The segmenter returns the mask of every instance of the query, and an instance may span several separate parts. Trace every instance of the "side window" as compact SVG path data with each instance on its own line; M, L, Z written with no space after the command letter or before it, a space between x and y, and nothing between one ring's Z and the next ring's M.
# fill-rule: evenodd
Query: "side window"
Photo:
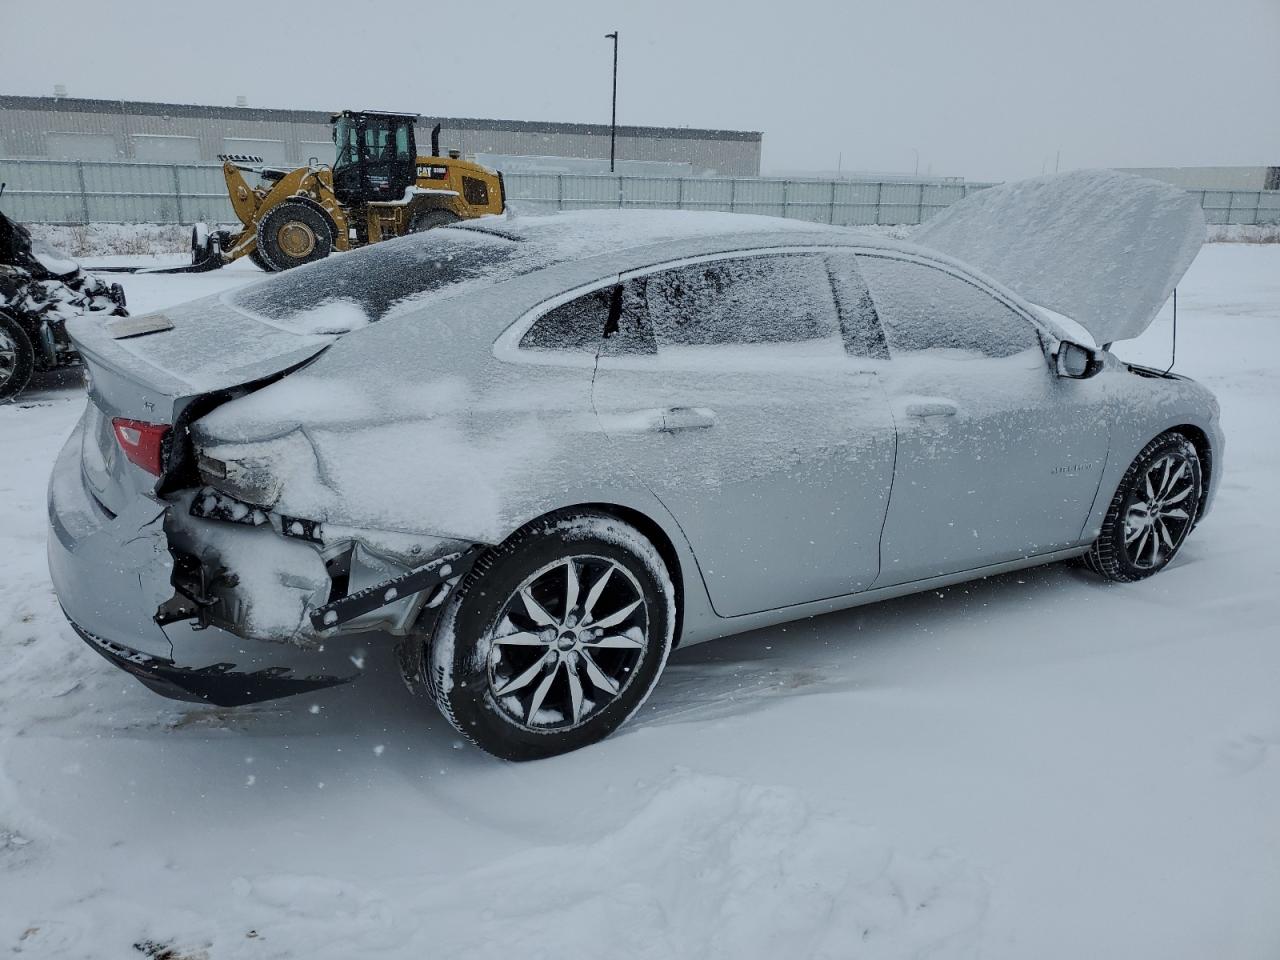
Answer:
M605 288L559 305L538 318L521 339L519 347L525 349L588 352L594 354L598 349L608 320L613 288Z
M752 257L690 265L645 276L645 303L658 345L764 344L811 341L839 336L832 289L824 260L819 256L802 254Z
M484 181L473 177L463 176L462 181L464 199L469 205L482 206L488 205L489 201L487 186Z
M852 356L880 359L887 359L889 355L884 333L870 291L859 273L853 255L832 255L828 262L835 291L841 331L847 353Z
M935 267L891 258L859 255L856 261L869 287L891 348L895 352L908 352L932 349L952 349L978 353L995 358L1011 356L1028 349L1039 348L1038 335L1029 321L973 284Z

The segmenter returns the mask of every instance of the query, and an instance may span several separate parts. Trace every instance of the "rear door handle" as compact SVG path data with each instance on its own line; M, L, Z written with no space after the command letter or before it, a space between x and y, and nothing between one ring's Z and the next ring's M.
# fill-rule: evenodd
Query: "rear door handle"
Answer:
M714 411L707 408L681 407L673 407L661 411L661 426L657 428L660 432L673 433L680 431L709 428L715 425L716 419Z
M958 407L955 403L944 400L910 401L905 408L906 416L920 418L944 416L948 417L956 415Z
M714 426L716 422L715 412L707 408L674 407L670 408L648 408L602 414L599 418L608 433L673 433L687 430L704 429Z

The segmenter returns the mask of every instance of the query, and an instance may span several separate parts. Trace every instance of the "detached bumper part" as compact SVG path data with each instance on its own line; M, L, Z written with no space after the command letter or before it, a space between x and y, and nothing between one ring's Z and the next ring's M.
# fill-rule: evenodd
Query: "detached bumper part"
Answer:
M328 630L342 625L380 608L416 594L433 591L466 573L475 561L482 547L475 544L468 550L443 556L412 572L370 586L314 609L310 614L311 623L317 631ZM437 598L433 596L429 598L428 606L438 606Z

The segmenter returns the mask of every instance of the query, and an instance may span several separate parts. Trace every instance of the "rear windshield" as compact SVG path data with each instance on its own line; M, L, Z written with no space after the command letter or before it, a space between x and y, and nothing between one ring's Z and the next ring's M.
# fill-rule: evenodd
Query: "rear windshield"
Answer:
M478 286L488 286L547 265L547 258L538 256L524 243L490 233L467 229L439 228L423 234L388 241L296 268L228 293L225 301L232 307L298 333L343 333L441 299L449 299Z

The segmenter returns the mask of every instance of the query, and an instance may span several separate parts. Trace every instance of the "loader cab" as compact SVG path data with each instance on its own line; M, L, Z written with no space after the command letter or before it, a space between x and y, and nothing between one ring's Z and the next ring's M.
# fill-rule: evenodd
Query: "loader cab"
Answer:
M343 205L358 205L372 201L389 201L402 199L406 189L416 183L416 147L414 129L417 115L362 111L343 111L332 117L336 154L333 169L334 193Z

